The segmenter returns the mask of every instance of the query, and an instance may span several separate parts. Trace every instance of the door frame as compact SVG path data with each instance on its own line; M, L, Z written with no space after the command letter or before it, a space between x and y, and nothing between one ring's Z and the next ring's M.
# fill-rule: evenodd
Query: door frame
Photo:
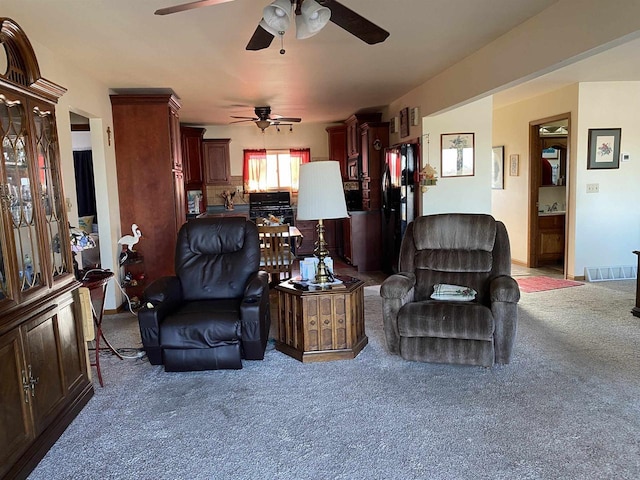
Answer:
M569 191L570 168L571 122L571 112L529 121L529 184L528 221L529 226L527 267L534 268L539 267L538 256L538 237L539 233L538 222L539 187L541 183L542 171L541 162L534 160L542 158L542 142L538 131L541 125L567 119L566 156L566 162L565 183L566 187L565 200L565 210L563 272L564 278L567 278L568 252L568 230L570 214Z

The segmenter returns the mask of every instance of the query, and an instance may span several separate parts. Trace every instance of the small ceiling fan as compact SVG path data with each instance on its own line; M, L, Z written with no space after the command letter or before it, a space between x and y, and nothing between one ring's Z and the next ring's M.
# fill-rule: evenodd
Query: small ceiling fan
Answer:
M263 17L246 47L247 50L259 50L268 48L276 35L282 38L290 23L293 12L296 25L296 35L298 39L307 38L317 33L330 21L368 44L375 44L385 41L390 33L335 0L276 0L263 9ZM161 9L155 11L155 15L165 15L229 2L235 0L200 0ZM279 53L284 54L282 47Z
M265 129L272 125L287 125L301 122L302 118L290 117L285 117L278 115L271 116L271 106L263 106L261 107L255 107L254 110L256 117L232 116L230 118L240 119L229 123L239 123L252 121L264 132Z

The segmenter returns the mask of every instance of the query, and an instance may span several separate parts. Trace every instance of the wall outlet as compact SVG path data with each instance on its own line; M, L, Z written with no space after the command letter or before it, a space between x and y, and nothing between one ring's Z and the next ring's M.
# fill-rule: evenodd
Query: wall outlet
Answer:
M243 187L241 186L236 186L236 190L238 194L242 194L243 192Z
M590 183L592 184L587 184L587 193L599 193L599 184L597 183Z

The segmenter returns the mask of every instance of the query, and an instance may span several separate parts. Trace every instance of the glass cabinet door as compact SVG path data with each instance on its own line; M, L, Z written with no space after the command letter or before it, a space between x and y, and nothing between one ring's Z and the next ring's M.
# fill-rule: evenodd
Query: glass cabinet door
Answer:
M11 291L12 280L7 265L10 260L8 256L14 253L17 264L18 279L17 290L24 292L43 285L43 278L36 223L34 217L34 207L31 184L30 165L28 153L28 128L25 105L22 100L10 100L0 92L0 139L2 147L1 197L4 223L13 233L13 244L3 245L4 255L1 270L3 279L0 283L3 297L15 298L15 292ZM11 235L3 235L3 242L10 241Z
M44 224L46 232L46 243L51 262L50 266L53 278L72 271L66 252L70 242L69 234L65 222L66 218L61 190L61 180L60 163L57 153L58 149L55 119L52 106L45 105L33 107L34 132L36 149L37 175L37 190L40 194L44 211Z

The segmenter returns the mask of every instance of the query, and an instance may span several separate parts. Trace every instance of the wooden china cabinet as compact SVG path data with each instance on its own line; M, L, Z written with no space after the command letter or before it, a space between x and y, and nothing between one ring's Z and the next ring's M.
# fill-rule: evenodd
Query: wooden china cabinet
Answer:
M80 285L74 276L69 231L63 193L54 106L65 89L41 77L33 49L26 35L12 19L0 18L0 54L6 55L6 72L0 75L0 138L3 156L0 160L0 428L0 478L25 478L92 396L93 387L89 377L77 289Z

